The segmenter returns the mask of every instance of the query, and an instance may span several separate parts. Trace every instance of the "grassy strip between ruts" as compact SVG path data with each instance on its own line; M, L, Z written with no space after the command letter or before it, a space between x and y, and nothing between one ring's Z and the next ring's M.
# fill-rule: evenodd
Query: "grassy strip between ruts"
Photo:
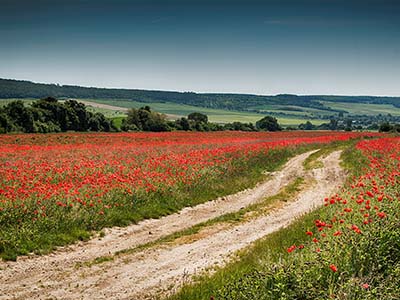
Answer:
M328 239L311 241L310 236L314 230L316 220L326 220L337 207L325 206L300 218L288 227L276 232L257 242L252 246L240 252L237 260L218 270L213 274L200 276L194 279L192 284L185 285L178 294L172 296L168 299L192 300L227 299L232 300L249 299L397 299L399 292L400 265L398 261L399 253L400 233L398 229L398 219L377 220L379 226L362 228L366 231L358 235L353 233L354 229L350 222L345 232L336 231L335 236L343 235L339 241ZM343 166L355 175L359 175L365 164L365 159L358 150L350 147L342 153ZM347 195L349 189L344 189L341 194ZM395 195L396 189L387 191ZM340 262L339 266L332 264L333 261ZM385 222L386 227L380 226L380 222ZM398 201L392 203L398 207ZM297 245L293 249L291 245Z
M160 245L174 242L180 238L194 235L198 233L202 230L211 226L224 223L234 224L246 221L250 219L266 213L280 204L291 200L302 190L305 184L303 177L298 177L291 183L286 186L276 195L263 199L263 201L247 206L236 212L226 214L196 225L184 230L173 233L148 243L132 248L122 250L117 252L113 255L99 257L91 261L83 263L79 263L76 267L86 266L90 266L113 260L118 256L135 253L148 248Z

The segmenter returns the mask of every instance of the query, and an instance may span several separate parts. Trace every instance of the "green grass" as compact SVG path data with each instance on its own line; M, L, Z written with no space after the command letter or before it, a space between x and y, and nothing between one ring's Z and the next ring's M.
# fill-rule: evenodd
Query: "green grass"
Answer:
M313 153L306 158L303 163L303 166L305 170L309 170L323 167L323 163L318 159L325 157L334 151L343 150L350 151L347 149L351 149L354 144L354 141L350 140L351 141L341 142L334 142L329 144L322 147L317 151ZM347 168L351 168L350 164Z
M113 117L111 118L113 122L114 125L119 129L120 129L122 124L122 120L125 119L125 116L116 116L118 117Z

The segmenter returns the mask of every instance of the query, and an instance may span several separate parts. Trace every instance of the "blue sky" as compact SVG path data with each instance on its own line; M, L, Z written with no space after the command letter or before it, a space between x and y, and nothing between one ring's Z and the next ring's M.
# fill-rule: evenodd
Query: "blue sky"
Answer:
M114 87L205 92L231 92L265 94L292 93L303 94L389 95L400 96L400 1L386 0L319 0L284 0L246 1L146 0L30 0L0 0L0 78L24 79L39 82L105 87Z

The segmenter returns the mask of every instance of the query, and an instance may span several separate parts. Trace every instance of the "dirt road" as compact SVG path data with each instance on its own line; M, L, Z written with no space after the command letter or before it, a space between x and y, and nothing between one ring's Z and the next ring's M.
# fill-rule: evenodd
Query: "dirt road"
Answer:
M221 263L232 253L247 246L256 240L287 225L295 218L322 203L322 198L332 193L345 177L339 166L339 152L335 152L323 159L324 168L313 170L305 174L301 164L310 153L300 155L290 160L281 171L272 174L271 179L249 190L190 208L186 208L179 213L155 220L148 220L126 228L117 228L109 229L105 237L62 249L53 254L39 257L23 257L16 262L0 263L0 299L141 299L145 299L158 292L169 289L171 285L177 287L186 278L208 267ZM257 202L276 193L298 176L307 176L315 180L315 184L299 194L295 201L267 215L256 218L233 227L215 226L206 231L202 237L190 242L146 249L132 254L117 256L114 260L89 267L76 268L76 264L91 261L96 258L153 241L159 238L224 214L238 210L243 207Z

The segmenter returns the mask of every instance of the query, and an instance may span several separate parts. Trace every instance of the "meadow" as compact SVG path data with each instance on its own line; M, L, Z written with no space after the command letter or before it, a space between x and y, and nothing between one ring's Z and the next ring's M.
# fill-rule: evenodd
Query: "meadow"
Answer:
M288 157L311 148L337 141L342 141L377 134L312 131L308 132L251 133L237 132L215 132L209 133L187 132L155 133L86 133L2 135L0 139L0 254L4 259L15 259L18 255L50 252L54 247L90 238L93 233L106 227L127 225L148 218L155 218L175 212L186 206L191 206L251 187L265 177L264 171L272 171L284 163Z

